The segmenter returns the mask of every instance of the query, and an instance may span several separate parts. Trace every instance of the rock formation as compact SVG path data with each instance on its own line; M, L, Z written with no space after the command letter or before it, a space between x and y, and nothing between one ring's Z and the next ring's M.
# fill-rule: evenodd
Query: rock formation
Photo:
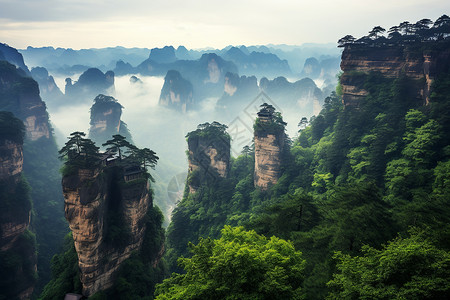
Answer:
M90 124L89 137L91 139L96 143L101 144L112 138L112 135L119 134L127 138L127 140L131 141L131 135L125 123L121 121L122 105L114 98L100 94L94 99L94 103L91 108Z
M28 184L22 176L23 164L23 123L8 112L0 112L0 235L0 290L5 299L30 299L33 292L37 274L36 255L36 245L34 235L29 229L31 217L31 201Z
M177 58L175 54L175 50L173 46L166 46L163 48L155 48L151 49L151 53L150 54L149 59L157 63L170 63L174 62L178 59Z
M208 53L203 55L197 60L180 60L170 63L157 63L150 59L148 59L137 66L135 72L143 75L158 76L164 76L171 70L175 70L180 73L181 76L192 83L193 89L195 91L194 100L196 103L209 97L220 97L223 93L223 89L225 78L225 74L229 72L235 73L239 72L234 63L225 60L213 53Z
M99 291L104 290L112 286L121 263L130 256L133 251L139 251L142 245L146 228L145 218L148 208L153 205L148 190L148 180L128 180L126 168L119 166L111 166L101 170L91 170L79 169L75 174L64 176L62 182L65 201L65 215L73 234L74 242L78 257L84 296L89 296Z
M223 94L216 103L216 109L221 112L221 115L231 121L248 107L251 101L256 98L260 91L259 90L257 79L255 76L239 76L238 74L229 72L225 76L225 80Z
M175 110L185 113L187 111L192 109L193 105L193 89L192 85L188 80L184 79L178 71L173 70L169 70L166 74L164 84L162 88L159 101L159 105L168 107Z
M213 122L212 124L207 123L199 125L196 131L191 132L187 135L188 139L188 161L189 165L188 174L188 184L190 193L194 193L200 185L205 184L208 180L217 178L218 177L225 178L228 176L230 164L230 136L225 132L226 126L223 125L217 122Z
M0 93L3 97L0 97L0 110L6 110L12 112L25 123L27 136L31 141L35 141L43 137L50 139L50 129L49 120L45 104L41 99L39 95L39 88L37 83L31 77L25 77L23 73L13 65L5 61L0 61Z
M266 190L271 186L276 184L281 174L281 170L283 153L286 138L284 130L286 125L278 114L275 113L274 107L265 103L258 113L258 117L255 122L254 129L255 160L254 185L262 190Z
M310 78L304 78L295 82L290 82L284 77L278 77L272 80L263 77L260 81L260 90L265 92L272 100L275 103L282 107L296 107L301 110L302 114L311 116L320 112L321 107L324 97L323 93Z
M99 94L114 94L115 91L114 86L114 71L109 71L105 73L96 68L91 68L81 74L78 81L74 82L69 78L66 79L65 94L66 96L71 98L71 101L82 102L91 99Z
M367 45L349 44L345 48L342 54L341 67L343 73L340 79L343 93L343 101L345 105L358 105L358 102L369 93L363 87L364 79L364 75L376 72L387 78L397 78L404 75L413 80L417 80L417 89L418 97L422 98L425 104L429 103L430 89L433 81L442 71L447 69L450 63L450 49L440 50L442 51L427 49L431 44L425 44L423 49L418 48L413 45L387 45L376 47L371 47Z
M34 212L33 229L36 233L38 246L38 265L39 275L37 287L41 286L50 278L50 260L61 245L63 237L67 232L67 225L62 219L63 200L60 181L58 150L53 137L46 106L39 96L39 88L37 82L26 75L22 68L18 69L7 61L0 61L0 111L10 111L25 124L25 142L23 154L23 169L30 186ZM30 232L25 231L25 239L30 241L35 238ZM27 189L25 182L22 188Z
M26 76L30 76L30 72L27 66L25 65L23 57L17 50L17 49L11 47L6 44L2 43L0 43L0 60L5 60L14 65L18 68L22 70Z
M250 52L244 47L239 48L235 47L232 47L222 55L223 58L232 62L238 67L241 74L252 76L255 75L259 77L266 76L270 77L283 75L288 77L291 73L291 70L287 61L288 60L282 60L275 54L254 51Z
M41 96L47 103L50 102L54 103L55 105L62 104L64 99L63 100L64 95L58 87L55 82L53 76L49 75L47 69L40 67L36 67L31 69L31 76L36 80L39 85L39 88Z

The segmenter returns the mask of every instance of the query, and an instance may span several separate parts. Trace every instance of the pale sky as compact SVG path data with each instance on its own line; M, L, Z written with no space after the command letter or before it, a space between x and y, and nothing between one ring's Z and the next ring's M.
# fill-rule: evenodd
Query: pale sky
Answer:
M313 0L307 1L297 0L199 0L195 1L183 0L16 0L0 0L0 41L20 49L30 46L51 46L77 49L115 46L152 48L167 45L183 45L189 48L198 48L209 47L220 48L230 45L243 45L282 44L299 45L303 43L323 43L336 42L340 37L349 34L359 38L364 35L377 24L387 29L406 20L412 22L425 18L436 19L443 14L450 15L450 0L444 0Z

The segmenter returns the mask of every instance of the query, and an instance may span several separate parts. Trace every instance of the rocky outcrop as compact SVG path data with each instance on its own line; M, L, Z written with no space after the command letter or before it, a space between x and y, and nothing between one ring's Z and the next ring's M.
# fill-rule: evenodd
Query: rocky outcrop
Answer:
M151 52L149 58L151 60L158 63L170 63L174 62L178 59L177 58L175 54L175 50L173 46L166 46L163 48L155 48L151 49Z
M188 162L189 166L188 173L188 184L190 193L195 193L198 188L203 184L207 183L209 179L214 179L218 177L225 178L228 176L230 165L230 136L225 132L225 128L222 124L215 122L211 124L207 123L200 125L197 130L188 134ZM196 176L189 176L193 174Z
M276 103L283 107L295 107L301 110L303 115L317 115L320 111L324 96L323 92L319 89L313 80L309 78L304 78L295 82L290 82L284 77L278 77L272 80L263 77L260 81L260 89L266 93L274 103Z
M193 89L192 85L188 80L184 79L178 71L173 70L169 70L166 74L164 84L162 88L159 101L159 105L168 107L175 110L185 113L187 111L192 109L193 105Z
M68 97L70 97L72 102L75 101L79 102L91 99L99 94L112 94L115 92L114 83L114 76L115 76L113 71L109 71L105 73L96 68L90 68L80 75L78 81L73 82L71 78L66 78L65 95Z
M399 45L372 47L365 45L355 45L346 45L342 54L341 67L343 73L340 79L343 93L343 101L345 105L352 105L357 106L359 101L369 93L363 88L364 80L363 76L372 73L378 73L387 78L397 78L404 75L411 79L416 80L418 84L416 85L418 96L423 99L425 104L429 103L430 89L433 81L442 71L447 69L450 63L450 51L448 48L444 50L426 50L430 44L424 44L424 48L417 47L417 45L408 46L406 45Z
M11 47L6 44L2 43L0 43L0 60L5 60L14 65L23 71L25 75L29 76L30 72L27 66L25 65L23 57L17 50L17 49Z
M143 75L158 76L164 76L171 70L175 70L180 73L180 75L191 83L195 92L194 99L195 103L197 103L204 99L211 97L220 97L223 93L223 89L225 78L225 74L228 72L237 73L238 70L234 63L225 60L213 53L203 54L198 60L180 60L170 63L158 63L150 59L148 59L137 66L135 72Z
M31 69L31 76L38 82L41 96L47 102L51 102L56 105L62 103L64 95L58 87L55 82L53 76L49 75L47 69L40 67L36 67Z
M16 142L9 140L0 140L0 180L6 179L10 177L15 177L15 178L19 177L22 172L23 168L23 146L16 143Z
M99 144L105 143L107 140L111 139L112 135L119 134L127 138L127 140L131 141L131 135L125 123L121 121L122 109L122 105L114 98L100 94L95 99L90 111L91 112L90 121L89 138Z
M275 110L271 105L263 104L261 109L258 113L258 117L255 122L254 131L255 159L254 185L262 190L266 190L273 185L276 184L281 175L281 171L283 152L286 138L284 130L286 123L283 122L282 119L274 115Z
M249 52L245 47L242 48L232 47L222 55L223 58L232 62L238 67L241 74L250 75L255 75L259 77L266 76L276 76L283 75L287 76L291 74L291 70L287 61L288 60L282 60L275 54L256 51Z
M31 201L29 188L27 183L22 176L23 164L23 126L20 120L16 119L10 112L0 112L0 157L0 285L1 295L6 299L30 299L33 292L37 274L36 245L34 234L29 229L31 217ZM5 132L10 130L16 131L20 135L13 138L5 137ZM19 128L10 128L15 125Z
M86 170L80 169L76 174L64 177L62 182L65 201L65 216L73 233L73 237L78 257L84 296L89 296L100 290L104 290L112 286L121 263L130 256L133 251L137 251L141 248L146 228L144 219L148 209L152 204L148 189L148 181L138 181L124 182L124 172L122 167L111 167L103 171Z
M0 110L5 110L10 111L24 122L27 136L31 141L35 141L43 137L50 139L50 125L45 103L40 99L38 84L31 78L26 76L14 66L5 61L0 61L0 93L3 97L0 97Z

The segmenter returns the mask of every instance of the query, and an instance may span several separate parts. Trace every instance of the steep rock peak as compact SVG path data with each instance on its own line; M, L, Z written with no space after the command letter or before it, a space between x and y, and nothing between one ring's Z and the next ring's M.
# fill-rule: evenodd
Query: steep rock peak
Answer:
M166 106L170 108L184 113L192 108L193 102L193 87L191 82L182 77L182 76L178 71L174 70L170 70L166 73L164 84L162 88L159 101L159 105Z
M139 251L142 245L146 228L145 218L148 209L152 204L148 189L148 180L128 179L126 168L119 166L111 166L101 170L80 169L74 174L64 176L62 182L65 201L65 215L73 235L74 242L78 257L78 262L81 274L80 278L84 296L89 296L95 293L109 288L113 285L122 262L131 256L133 251Z
M275 111L275 108L271 105L264 103L261 107L254 125L255 164L254 185L262 190L266 190L275 184L276 184L281 174L281 168L283 161L283 153L285 146L286 139L285 130L286 123L282 119L281 114Z
M219 177L224 178L228 176L230 164L230 137L226 130L227 126L217 122L200 124L196 130L187 134L188 148L188 160L189 164L188 177L188 184L190 193L195 192L199 186L206 184L210 180L214 180Z

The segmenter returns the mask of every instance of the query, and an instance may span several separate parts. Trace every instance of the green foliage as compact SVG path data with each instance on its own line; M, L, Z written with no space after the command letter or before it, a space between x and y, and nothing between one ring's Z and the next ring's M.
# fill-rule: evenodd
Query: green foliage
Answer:
M38 267L39 279L35 288L35 293L40 293L45 284L49 281L51 276L50 263L52 258L62 246L64 237L69 231L63 212L64 210L64 201L62 193L61 180L61 175L59 171L61 165L58 159L58 151L55 141L51 139L42 138L36 141L32 141L26 140L24 147L24 173L31 187L31 196L33 201L34 213L32 220L38 243Z
M198 138L202 138L210 140L212 142L216 140L230 141L231 139L230 135L226 132L227 126L215 121L211 123L207 122L199 125L195 131L189 132L186 136L187 140Z
M264 135L271 134L276 134L276 135L284 133L285 127L287 124L283 120L280 112L276 112L274 106L265 103L260 106L261 108L255 121L253 127L255 134L260 134ZM265 116L263 120L263 116Z
M22 291L35 283L38 277L35 270L36 264L36 239L34 233L26 229L23 233L18 236L16 240L9 245L9 249L0 251L0 299L13 299Z
M257 234L253 231L244 231L242 227L233 228L227 225L222 231L222 237L216 240L206 239L201 239L197 245L189 245L193 254L192 258L180 258L179 263L185 269L186 274L173 274L171 278L165 280L162 284L157 286L157 299L302 299L303 294L301 284L303 278L304 260L299 251L295 251L292 243L275 237L268 239Z
M59 150L59 159L66 159L65 165L62 171L64 176L71 175L77 170L81 168L84 169L95 169L99 164L100 160L99 147L95 146L95 143L90 140L84 138L85 134L84 132L78 132L78 131L70 134L69 140L61 150Z
M0 140L10 140L15 142L19 144L23 144L23 141L25 133L25 127L22 121L18 119L10 112L4 111L0 111Z
M334 257L337 261L337 271L333 278L328 284L331 290L328 299L448 299L450 295L450 252L436 248L430 240L426 238L424 232L412 232L408 238L399 237L390 242L380 250L367 246L362 247L362 256L351 257L338 251Z
M72 234L70 233L65 236L63 248L60 254L56 254L51 261L51 265L52 279L47 284L39 297L42 300L52 300L63 299L66 293L77 293L81 294L81 290L82 288L80 280L80 274L78 266L78 257L74 245Z
M167 257L173 271L184 272L173 267L177 256L189 257L185 244L201 237L200 246L192 258L182 259L189 264L201 259L212 269L216 262L207 260L215 242L206 238L218 238L219 229L225 224L234 226L243 225L248 229L269 236L273 235L290 240L306 259L303 286L306 299L324 299L331 288L330 298L343 299L445 299L449 295L434 293L443 291L447 282L442 280L447 271L445 260L450 249L450 191L449 187L450 169L450 73L442 65L442 71L433 84L430 102L425 106L416 88L425 84L422 80L414 80L403 74L394 79L385 77L379 73L346 72L345 76L350 76L353 83L368 91L368 95L358 101L358 105L343 107L340 93L334 93L327 98L320 114L313 118L290 148L278 182L265 193L253 188L254 161L251 149L247 149L242 155L231 161L230 178L206 181L193 171L187 181L196 185L197 192L192 194L185 193L185 197L175 210L168 232L168 246ZM208 288L193 281L186 275L176 275L160 288L160 294L168 299L200 294ZM402 247L409 249L411 243L411 254L418 253L418 261L408 261L413 265L417 263L418 276L407 283L394 281L401 280L402 274L395 278L377 269L383 264L384 256L394 271L395 264L401 264L395 257L408 259L407 254L400 251ZM414 235L406 239L392 238L406 234L411 225L426 230L429 238L422 241ZM432 42L424 48L411 49L411 56L421 57L422 51L433 47ZM420 258L436 254L444 259L439 262ZM440 277L435 281L431 271L435 265L441 268L435 271ZM257 119L255 126L256 132L263 122ZM332 259L337 250L339 259ZM385 283L380 276L391 279ZM208 272L196 272L195 277ZM428 280L424 274L431 274Z

